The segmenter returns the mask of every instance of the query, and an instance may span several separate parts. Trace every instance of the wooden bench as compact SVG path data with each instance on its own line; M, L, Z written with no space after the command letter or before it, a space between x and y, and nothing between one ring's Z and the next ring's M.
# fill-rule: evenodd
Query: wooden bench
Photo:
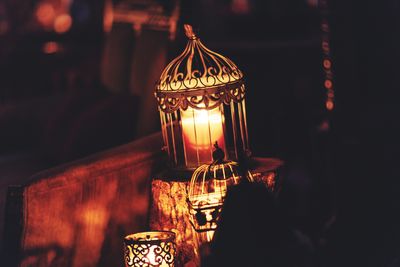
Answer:
M157 133L122 146L36 174L26 184L9 188L7 197L4 248L7 266L123 266L122 240L124 236L130 233L147 230L150 198L150 191L151 177L165 167L165 161L161 152L162 142L161 134Z

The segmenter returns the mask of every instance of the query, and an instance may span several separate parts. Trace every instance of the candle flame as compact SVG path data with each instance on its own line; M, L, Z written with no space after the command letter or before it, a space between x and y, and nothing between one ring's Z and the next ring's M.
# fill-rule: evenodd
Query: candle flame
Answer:
M196 110L189 107L187 111L182 112L182 123L184 131L185 138L189 141L190 145L197 146L198 149L209 149L217 141L219 145L222 145L218 141L223 137L222 120L221 112L217 109L209 110Z

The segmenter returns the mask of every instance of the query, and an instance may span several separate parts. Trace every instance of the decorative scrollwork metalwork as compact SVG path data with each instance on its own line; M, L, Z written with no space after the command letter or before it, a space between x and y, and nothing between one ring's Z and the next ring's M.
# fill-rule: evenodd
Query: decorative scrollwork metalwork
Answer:
M176 253L175 235L173 232L163 231L157 232L146 232L129 235L125 237L125 251L124 255L125 259L125 265L131 267L144 267L167 266L174 266L174 264Z
M189 92L172 92L164 91L166 92L156 91L156 98L158 102L159 108L164 112L170 113L175 111L179 109L185 110L189 107L196 109L214 109L222 103L229 105L232 100L237 103L243 100L245 96L245 87L243 82L239 82L233 85L226 85L212 88L208 88L201 91Z
M185 110L189 107L197 109L210 109L215 107L222 103L228 104L232 100L236 102L240 101L244 98L245 90L242 73L234 63L229 59L221 55L206 48L194 34L191 26L185 25L186 34L189 39L188 43L183 53L169 63L165 69L156 85L156 96L161 110L165 112L173 112L180 108Z

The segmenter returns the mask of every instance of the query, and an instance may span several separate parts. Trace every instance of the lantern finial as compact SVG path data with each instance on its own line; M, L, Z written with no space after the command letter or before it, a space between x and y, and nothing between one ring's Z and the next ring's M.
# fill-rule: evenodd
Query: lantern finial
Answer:
M212 155L214 162L215 163L220 164L222 163L225 156L225 154L223 150L218 146L218 142L216 141L214 144L214 148L215 148L212 154Z
M188 24L184 24L185 35L190 39L195 39L197 38L193 31L193 27L192 26Z

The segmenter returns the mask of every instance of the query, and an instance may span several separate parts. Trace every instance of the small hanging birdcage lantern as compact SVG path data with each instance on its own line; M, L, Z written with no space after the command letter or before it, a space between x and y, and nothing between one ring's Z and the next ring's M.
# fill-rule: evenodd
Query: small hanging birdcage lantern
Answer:
M157 84L155 93L158 103L165 149L168 153L174 167L178 169L193 169L203 164L208 164L212 162L213 145L217 142L219 146L225 153L227 160L237 160L241 153L249 154L249 144L246 119L245 96L245 88L243 80L243 74L231 60L206 48L194 33L190 25L185 25L185 33L188 38L188 43L183 53L169 63L163 72Z
M190 221L195 230L199 233L200 242L210 242L217 227L217 224L227 191L229 187L237 184L241 181L242 177L240 173L238 163L233 161L224 161L222 160L224 156L223 151L215 143L215 150L213 154L215 160L211 165L206 164L202 165L195 170L192 176L189 186L187 199L189 207L189 213ZM249 181L253 181L253 176L248 170L246 177Z

